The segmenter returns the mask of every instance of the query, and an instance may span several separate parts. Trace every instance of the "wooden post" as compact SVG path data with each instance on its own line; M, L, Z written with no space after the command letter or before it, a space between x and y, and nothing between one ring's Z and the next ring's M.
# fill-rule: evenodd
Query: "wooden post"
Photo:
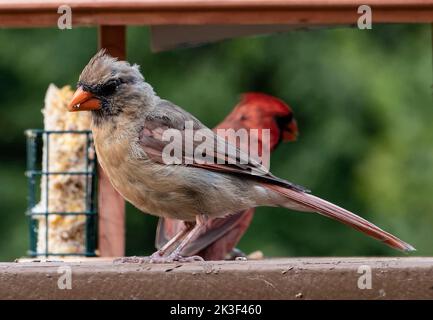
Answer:
M113 187L103 169L99 165L98 172L98 200L99 228L98 237L99 255L103 257L116 257L125 255L125 201L117 191ZM99 47L104 48L113 56L124 60L126 56L125 43L125 38L126 30L125 26L99 26Z
M117 57L123 61L126 57L126 26L99 26L99 48L105 48L113 57Z

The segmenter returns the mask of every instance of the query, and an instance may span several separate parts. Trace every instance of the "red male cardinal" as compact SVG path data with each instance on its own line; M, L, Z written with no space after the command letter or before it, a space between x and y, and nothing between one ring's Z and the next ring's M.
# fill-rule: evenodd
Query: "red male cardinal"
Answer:
M258 160L217 135L193 116L174 104L157 96L150 84L145 81L137 66L113 58L101 50L90 61L81 73L76 91L68 107L70 111L90 110L92 114L92 131L99 162L115 188L122 196L142 211L156 215L185 221L186 227L155 253L140 261L162 262L202 260L201 257L183 257L179 254L194 239L204 232L209 220L223 217L259 206L278 206L300 211L316 212L346 224L397 249L408 251L413 247L362 218L346 210L309 193L303 188L271 174Z
M231 129L238 130L243 128L248 130L253 129L257 129L258 149L261 150L263 143L270 143L269 150L273 151L281 141L292 141L296 140L298 133L297 123L293 116L293 112L289 106L279 99L272 96L261 93L251 93L243 94L242 100L238 103L230 114L214 130L216 133L218 129ZM250 225L254 212L254 207L249 209L223 218L217 218L209 220L206 227L206 231L190 242L181 252L182 255L198 255L202 257L206 260L220 260L225 258L227 254L231 252L239 241ZM184 221L167 218L160 218L157 231L156 242L156 247L160 248L185 227ZM262 141L261 129L270 129L270 141ZM240 145L245 141L237 140L239 148L244 151L248 150L248 145ZM251 135L254 132L249 131Z

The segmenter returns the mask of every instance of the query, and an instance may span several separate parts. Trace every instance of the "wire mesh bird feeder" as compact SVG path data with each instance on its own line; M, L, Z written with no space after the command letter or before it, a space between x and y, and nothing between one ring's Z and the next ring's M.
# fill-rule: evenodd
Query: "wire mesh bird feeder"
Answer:
M30 249L28 253L31 257L44 256L95 256L97 245L97 212L95 203L96 185L96 160L91 131L76 131L72 130L62 131L27 130L27 168L26 175L28 179L28 203L27 214L29 221Z

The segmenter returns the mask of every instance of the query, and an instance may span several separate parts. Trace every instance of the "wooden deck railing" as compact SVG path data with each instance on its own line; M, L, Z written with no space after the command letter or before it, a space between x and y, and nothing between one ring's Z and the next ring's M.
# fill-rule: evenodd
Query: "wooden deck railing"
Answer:
M369 4L373 10L373 19L374 23L386 22L429 23L433 22L433 0L371 0L367 2L360 0L214 0L77 0L69 0L65 2L72 8L74 26L83 25L128 25L209 24L301 24L305 25L324 24L355 24L359 16L357 9L360 5ZM56 26L58 17L57 8L65 3L57 0L0 0L0 26L15 27Z
M182 264L114 264L110 261L90 260L70 262L36 262L0 263L0 299L407 299L433 299L433 258L293 258L291 259L274 259L258 261L209 262ZM70 276L69 288L66 276Z

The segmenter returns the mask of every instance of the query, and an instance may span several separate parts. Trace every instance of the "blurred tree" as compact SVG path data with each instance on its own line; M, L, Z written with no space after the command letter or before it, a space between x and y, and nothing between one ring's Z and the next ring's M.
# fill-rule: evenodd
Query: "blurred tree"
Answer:
M128 28L128 61L140 64L145 77L155 88L158 94L182 106L210 126L216 125L234 106L241 92L257 90L279 96L294 108L301 132L298 142L280 146L272 159L272 172L309 188L316 194L362 215L417 247L419 255L433 255L431 230L433 226L433 154L432 99L431 34L429 25L375 25L373 30L343 29L320 30L231 40L199 47L155 54L150 53L148 28ZM0 260L8 260L24 255L28 245L27 224L24 214L26 205L25 156L24 129L41 127L43 99L49 83L74 85L81 70L96 50L96 29L77 28L69 31L51 29L15 30L0 30L0 53L0 205L1 225ZM240 248L248 252L259 248L267 255L305 256L310 255L397 255L400 254L342 225L313 214L293 214L279 208L260 208L251 228L240 244ZM156 218L140 214L135 208L127 206L127 254L143 255L152 252Z

